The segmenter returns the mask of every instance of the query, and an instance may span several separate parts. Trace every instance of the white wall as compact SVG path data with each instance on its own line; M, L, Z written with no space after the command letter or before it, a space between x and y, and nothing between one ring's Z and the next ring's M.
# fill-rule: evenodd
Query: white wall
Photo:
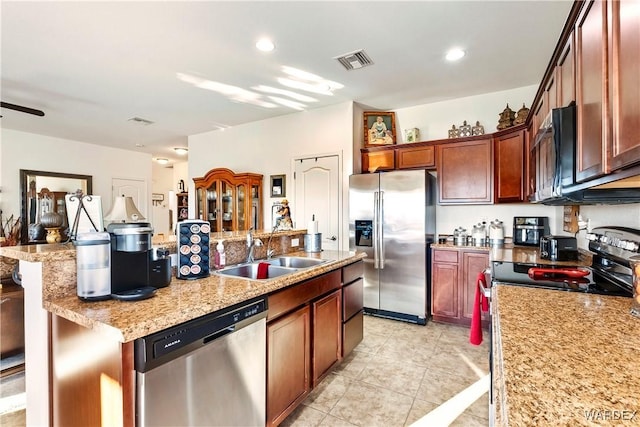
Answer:
M353 104L349 102L328 107L297 113L229 128L223 131L218 130L189 136L189 194L194 195L193 178L203 176L209 169L223 167L228 168L238 173L251 172L264 175L263 187L264 207L264 225L269 225L271 214L271 205L276 199L270 197L269 181L270 175L286 174L287 198L291 204L293 221L296 214L292 168L293 159L308 156L328 154L338 154L342 157L343 177L347 177L352 173L353 155ZM343 180L343 218L347 218L348 178ZM195 202L191 196L190 205L190 217L195 217ZM348 221L341 221L343 225L343 237L348 235ZM343 240L348 248L347 238Z
M444 139L448 138L448 131L454 124L458 129L465 119L468 124L475 125L476 121L480 122L487 134L496 132L499 116L508 103L511 109L516 112L525 104L530 107L538 87L537 85L518 88L435 103L410 107L396 110L396 131L399 143L404 141L404 129L416 128L420 130L420 141Z
M53 172L92 175L93 194L102 196L103 214L107 213L111 206L111 195L112 177L143 180L150 184L152 176L151 155L137 152L100 146L88 143L5 129L0 131L0 186L2 190L0 194L0 207L3 211L3 219L12 214L17 218L20 214L20 206L21 200L19 170L24 169ZM147 205L151 206L150 194Z

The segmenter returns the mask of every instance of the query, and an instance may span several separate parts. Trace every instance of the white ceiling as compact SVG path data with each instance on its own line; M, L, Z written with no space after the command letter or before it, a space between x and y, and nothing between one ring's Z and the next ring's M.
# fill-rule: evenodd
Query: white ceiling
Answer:
M150 153L155 157L178 159L171 148L187 145L189 135L297 112L287 107L269 109L232 101L217 92L199 88L177 79L177 72L247 89L260 85L283 87L275 80L283 75L281 66L294 67L345 85L331 96L307 94L319 100L308 104L309 109L353 100L372 109L389 110L525 86L539 83L573 2L569 1L353 1L292 1L225 2L213 1L121 2L13 2L1 0L1 101L43 110L46 116L38 117L3 108L0 124L6 128ZM375 64L355 71L346 71L333 57L363 48ZM259 52L253 47L258 38L265 35L274 39L276 50L268 54ZM453 46L462 47L468 54L458 63L446 63L444 51ZM136 116L155 122L145 127L127 121Z

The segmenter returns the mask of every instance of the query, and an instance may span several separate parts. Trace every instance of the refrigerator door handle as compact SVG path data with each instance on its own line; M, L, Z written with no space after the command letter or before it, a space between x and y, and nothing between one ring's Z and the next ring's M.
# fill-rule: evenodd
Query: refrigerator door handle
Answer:
M379 241L378 226L379 220L378 215L379 211L378 206L379 208L379 192L375 190L374 195L373 220L373 239L374 269L379 269L378 249Z
M378 254L380 269L384 269L385 258L383 225L384 223L384 191L380 191L378 207L378 230L379 228L378 237L378 246L379 244Z

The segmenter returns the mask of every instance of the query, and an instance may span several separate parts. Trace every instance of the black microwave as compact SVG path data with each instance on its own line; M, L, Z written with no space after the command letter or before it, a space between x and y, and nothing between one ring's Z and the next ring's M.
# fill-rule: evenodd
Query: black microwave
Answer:
M536 190L534 194L534 201L552 204L556 202L560 204L566 202L566 194L563 194L563 188L575 184L576 113L575 104L566 107L553 109L548 114L537 132L531 151L531 156L535 160L536 174Z
M591 204L615 204L640 202L640 188L591 188L585 183L577 183L576 178L576 144L577 140L576 125L577 118L575 102L566 107L552 109L546 117L536 135L531 151L531 157L535 165L535 186L536 190L530 200L548 205Z

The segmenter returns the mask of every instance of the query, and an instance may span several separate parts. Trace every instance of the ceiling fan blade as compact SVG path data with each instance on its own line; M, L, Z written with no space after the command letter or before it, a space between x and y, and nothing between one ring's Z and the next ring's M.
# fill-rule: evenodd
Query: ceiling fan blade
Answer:
M45 114L43 111L31 108L4 102L0 102L0 107L14 110L34 115L43 117Z

